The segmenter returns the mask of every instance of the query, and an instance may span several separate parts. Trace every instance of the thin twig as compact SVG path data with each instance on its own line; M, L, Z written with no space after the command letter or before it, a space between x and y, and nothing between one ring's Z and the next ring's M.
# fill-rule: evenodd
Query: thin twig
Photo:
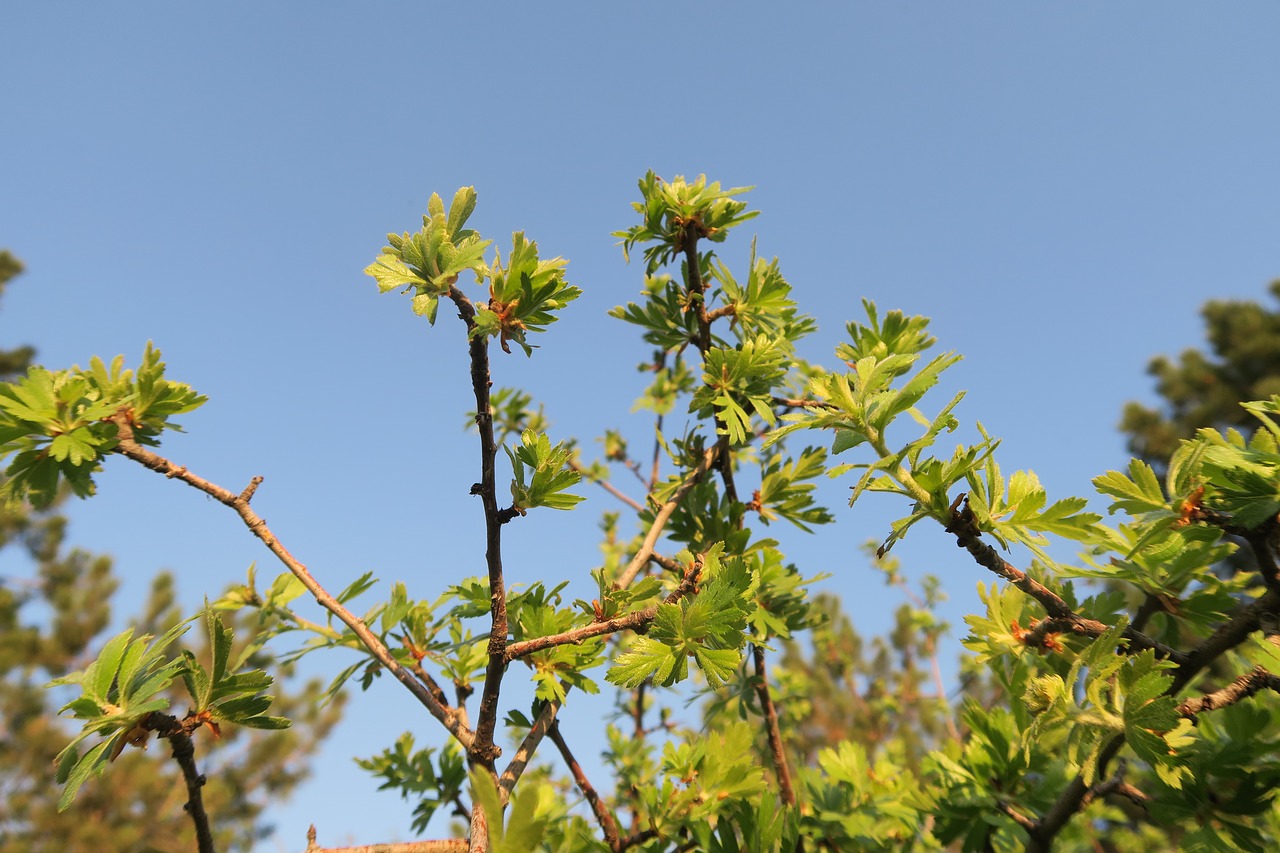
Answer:
M1236 703L1265 689L1280 692L1280 678L1259 665L1251 671L1240 676L1227 686L1208 694L1186 700L1178 705L1177 711L1185 717L1194 717L1201 713L1216 710Z
M1145 809L1150 797L1139 789L1124 780L1127 773L1127 762L1121 758L1117 763L1117 770L1110 779L1097 783L1089 788L1081 802L1082 807L1087 806L1095 800L1114 794L1125 797L1135 804Z
M778 715L769 690L764 648L757 644L751 644L756 677L755 689L765 715L768 739L784 803L789 806L795 806L796 800L779 726Z
M621 847L616 820L608 806L603 801L586 776L582 768L576 760L560 732L558 722L552 722L548 734L563 758L580 790L592 809L600 825L606 844L614 851L619 851Z
M430 840L338 847L321 847L316 843L316 826L310 825L307 834L308 845L304 853L465 853L468 849L468 842L462 839Z
M663 415L657 414L655 422L655 436L650 477L648 483L648 492L651 493L656 487L660 474L660 463L662 442L660 438L662 430L664 419Z
M175 718L162 715L173 723L173 730L166 733L162 732L161 736L169 740L173 757L181 769L187 791L188 798L185 809L191 817L194 825L199 853L215 853L209 818L204 808L202 796L202 789L207 779L197 771L194 758L194 747L192 739L177 722Z
M683 498L701 479L716 462L720 452L719 444L705 451L698 466L690 472L672 495L659 509L642 543L641 547L617 581L619 588L625 589L634 579L641 569L649 560L667 522Z
M1100 621L1086 618L1075 613L1060 596L1001 558L994 548L980 539L981 532L963 494L957 501L946 531L956 536L957 544L967 550L977 563L1007 580L1040 603L1052 621L1046 620L1039 624L1043 633L1068 632L1088 637L1098 637L1112 627ZM1128 641L1130 651L1154 650L1158 656L1183 666L1188 660L1188 654L1157 641L1128 625L1121 634ZM1032 641L1043 640L1043 635L1029 634Z
M772 405L786 408L838 408L832 403L819 400L787 398L775 396L771 398Z
M498 779L498 790L505 804L519 779L550 727L555 721L562 702L557 699L545 703L533 725L523 740L506 768ZM571 688L567 682L561 681L561 688L566 695Z
M1017 811L1008 803L1001 800L996 800L996 806L998 810L1009 817L1020 826L1030 832L1036 829L1036 822Z
M1208 637L1187 655L1185 660L1174 673L1174 681L1167 693L1174 696L1216 658L1243 642L1254 631L1260 629L1264 615L1280 612L1280 593L1269 590L1258 599L1241 607L1230 620L1222 624Z
M625 630L637 630L650 624L657 616L660 605L655 604L641 610L612 619L595 622L554 635L547 635L509 644L506 649L507 660L514 660L554 646L570 644L579 644L588 639ZM685 568L685 574L680 583L664 600L663 604L673 604L696 589L697 577L696 563Z
M111 417L118 429L115 451L167 477L181 480L234 510L249 529L305 587L320 605L333 614L350 629L375 658L467 749L475 737L450 710L439 703L429 690L406 668L397 661L390 651L366 625L325 590L304 565L287 550L262 519L240 496L198 476L138 444L134 437L129 411L125 408Z
M592 482L636 511L641 513L644 509L644 505L624 493L611 484L608 480L601 479L592 481ZM585 473L583 468L576 462L570 461L567 466L572 470L580 474Z
M491 627L488 643L488 659L478 712L475 738L468 751L471 760L494 773L494 761L502 752L493 741L499 709L499 696L506 663L505 652L508 630L505 587L501 557L501 531L503 522L497 500L495 468L496 446L490 402L490 373L487 335L476 334L475 306L456 286L450 286L449 294L467 328L471 381L476 404L476 422L481 444L481 480L471 491L481 497L485 519L485 552L490 592Z

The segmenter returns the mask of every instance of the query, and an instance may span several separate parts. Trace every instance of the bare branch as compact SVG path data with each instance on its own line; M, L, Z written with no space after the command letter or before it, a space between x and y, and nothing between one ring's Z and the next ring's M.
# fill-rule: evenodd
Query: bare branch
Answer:
M1185 717L1194 717L1198 714L1219 709L1236 703L1265 689L1280 692L1280 678L1260 666L1239 677L1226 687L1208 694L1186 700L1178 705L1177 711Z
M159 736L169 741L174 759L181 769L188 797L185 809L191 817L195 831L199 853L211 853L215 851L209 819L203 804L202 789L206 782L205 777L197 771L194 756L194 745L189 732L176 718L169 715L153 712L146 717L146 727L157 732Z
M595 484L624 503L631 508L638 512L644 511L644 505L624 493L616 487L606 480L591 480ZM572 470L581 474L585 473L583 467L575 462L570 461L567 466Z
M486 525L486 560L490 593L491 628L488 643L488 659L478 712L475 738L468 751L472 762L481 764L493 773L495 759L502 753L493 741L499 709L499 696L506 663L505 652L508 634L505 585L501 557L501 529L505 520L497 502L495 469L496 443L494 436L490 400L490 372L487 336L475 334L475 306L456 286L450 286L449 294L467 328L471 379L476 405L476 422L481 444L481 480L471 491L481 497Z
M1017 811L1009 804L1001 800L997 800L996 805L997 809L1009 817L1020 826L1030 832L1036 830L1036 822Z
M779 783L780 791L784 803L789 806L795 806L796 800L790 773L780 732L778 717L769 689L764 649L760 645L752 644L752 653L756 676L755 689L764 713L769 744Z
M316 842L316 828L312 824L307 831L308 845L303 853L468 853L468 842L462 839L430 840L338 847L321 847Z
M475 736L450 709L438 702L434 695L406 668L399 663L381 640L357 617L325 590L304 565L288 551L243 497L196 475L138 444L134 437L128 411L123 409L110 418L118 427L116 452L170 478L176 478L217 500L235 511L249 529L306 588L320 605L333 614L350 629L375 658L465 747L470 747Z
M634 579L641 569L649 560L667 522L683 498L701 479L715 463L720 453L720 445L705 451L699 464L685 479L670 498L661 506L642 543L641 547L617 581L619 587L625 589Z
M555 720L561 705L559 701L546 702L537 718L504 771L498 780L498 790L505 803L540 743ZM561 681L561 686L567 696L570 686L566 683Z
M552 722L548 733L569 769L575 781L594 813L603 833L605 842L614 851L622 850L616 821L611 811L588 780L583 770L576 760L562 736L557 722Z

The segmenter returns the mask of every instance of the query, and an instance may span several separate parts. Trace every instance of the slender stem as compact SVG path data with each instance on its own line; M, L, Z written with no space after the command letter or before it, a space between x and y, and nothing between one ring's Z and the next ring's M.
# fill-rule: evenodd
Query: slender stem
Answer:
M490 399L490 372L487 336L475 334L475 305L456 287L451 285L449 294L467 328L471 378L476 405L476 424L480 436L481 480L471 490L481 498L485 519L485 551L490 591L491 626L488 644L488 659L478 712L475 738L469 749L470 760L493 772L495 759L502 753L493 741L499 709L499 696L506 663L505 650L508 632L505 586L501 557L501 529L504 520L497 502L495 464L497 447L494 435Z
M1062 598L1027 574L1014 567L1001 558L994 548L981 541L975 518L966 501L958 499L950 523L946 526L947 532L956 536L957 544L967 550L977 563L1007 580L1040 603L1050 617L1037 624L1035 632L1029 632L1027 639L1032 643L1043 641L1045 634L1053 632L1069 632L1088 637L1098 637L1112 626L1076 614ZM1158 656L1183 666L1187 665L1190 655L1159 642L1128 625L1121 634L1128 642L1130 651L1154 650Z
M550 728L554 724L562 702L554 700L545 703L536 720L498 780L499 793L505 803L538 747ZM562 681L560 686L566 695L571 688L567 683Z
M635 630L646 626L656 618L660 606L656 604L620 617L588 624L559 634L543 636L509 644L505 652L508 660L514 660L557 645L577 644L594 637L626 630ZM685 575L675 590L664 599L664 604L672 604L694 591L697 580L697 566L695 564L685 568Z
M307 832L308 845L303 853L468 853L468 842L462 839L428 840L339 847L321 847L316 842L316 830L313 824Z
M596 480L595 484L627 505L638 512L644 511L644 505L624 493L616 487L606 480ZM584 469L576 463L571 461L567 464L570 469L581 474L584 473Z
M186 810L190 815L194 825L199 853L214 853L215 849L208 817L204 808L201 790L206 780L197 770L194 759L194 747L191 737L180 728L176 731L161 735L169 739L173 757L181 768L188 795Z
M997 809L1009 817L1016 823L1030 832L1035 830L1036 826L1036 822L1017 811L1009 804L1003 801L997 800L996 805Z
M656 485L660 475L660 454L662 443L659 437L661 434L664 418L660 413L656 418L654 447L652 457L652 462L650 476L648 484L648 490L651 494Z
M1177 693L1214 660L1227 651L1243 642L1254 631L1260 629L1264 615L1280 612L1280 593L1269 590L1256 600L1240 608L1232 618L1218 627L1213 633L1187 655L1185 660L1174 673L1174 681L1167 693L1172 696Z
M654 605L616 618L588 624L559 634L543 636L509 644L504 651L508 660L515 660L551 647L569 644L578 644L595 637L627 630L634 630L645 626L652 622L658 611L658 606Z
M110 418L118 426L116 452L170 478L178 479L217 500L235 511L249 529L305 587L320 605L333 614L351 630L370 653L465 747L470 747L475 736L451 710L439 703L429 690L405 667L399 663L381 640L358 618L323 588L306 567L287 550L245 498L202 478L143 447L135 441L128 410L121 410Z
M616 820L607 805L601 798L586 776L582 768L576 760L560 732L558 722L552 722L548 734L563 758L580 790L591 807L601 827L606 844L614 851L619 851L621 847Z
M634 702L632 715L634 720L633 740L639 742L645 741L647 733L644 727L645 703L645 695L646 687L651 682L647 680L641 682L634 691ZM631 827L633 831L637 830L640 818L639 805L633 785L626 793L627 798L630 803Z
M721 448L717 445L705 452L698 466L690 473L667 501L661 506L642 543L641 547L617 581L619 587L625 589L634 579L641 569L649 560L667 522L683 498L700 480L715 463Z
M1265 689L1280 692L1280 678L1261 667L1256 667L1251 671L1240 676L1224 688L1204 695L1186 700L1180 704L1177 709L1182 716L1193 717L1199 714L1232 705Z
M768 739L784 803L789 806L794 806L796 802L783 742L781 737L777 712L769 690L765 656L763 647L752 643L752 651L756 675L756 683L755 688L766 719Z

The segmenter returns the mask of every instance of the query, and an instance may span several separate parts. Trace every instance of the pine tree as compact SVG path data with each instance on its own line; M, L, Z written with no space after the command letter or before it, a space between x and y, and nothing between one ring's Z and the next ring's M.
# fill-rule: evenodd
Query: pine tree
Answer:
M1280 310L1269 310L1258 302L1211 300L1202 309L1209 352L1187 348L1175 362L1163 356L1152 359L1146 371L1157 380L1156 389L1164 404L1154 409L1132 401L1125 408L1120 428L1127 435L1129 452L1162 472L1182 439L1192 438L1198 429L1208 427L1219 429L1237 428L1247 432L1254 428L1257 420L1240 406L1241 402L1266 399L1280 392ZM1268 288L1273 297L1280 301L1280 280Z

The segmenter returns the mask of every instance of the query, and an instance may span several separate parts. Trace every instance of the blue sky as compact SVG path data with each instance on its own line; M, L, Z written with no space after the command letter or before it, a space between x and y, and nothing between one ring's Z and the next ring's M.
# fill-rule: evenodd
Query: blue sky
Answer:
M907 4L629 4L622 5L222 4L215 12L174 4L10 4L0 14L3 29L0 240L28 265L0 307L4 345L33 342L50 368L123 352L135 363L149 338L162 348L172 373L212 398L163 449L175 460L232 489L265 474L254 506L316 574L336 589L368 569L427 598L457 577L480 573L481 509L467 494L478 454L461 429L470 401L460 324L445 312L434 329L361 274L391 232L416 228L430 193L477 187L476 227L503 246L517 229L569 261L569 279L585 291L534 355L497 358L494 383L525 387L547 406L556 439L618 428L647 445L652 425L627 411L643 385L633 366L648 355L636 334L604 313L638 294L641 269L626 266L610 232L630 225L636 180L648 169L758 187L748 198L763 213L724 254L740 265L753 232L763 256L777 255L800 303L822 326L805 354L825 362L862 299L932 317L939 348L963 353L931 408L962 387L971 392L957 414L1003 438L1002 466L1035 469L1054 496L1089 492L1088 479L1125 461L1116 425L1124 400L1151 397L1146 360L1202 342L1197 308L1208 298L1259 298L1280 269L1276 139L1280 137L1280 9L1267 3ZM252 560L276 571L233 516L194 492L117 460L99 478L100 498L71 508L73 542L114 555L124 581L117 612L129 613L157 569L174 569L188 603L240 579ZM271 813L280 831L261 850L300 849L307 822L320 822L323 844L407 839L410 811L353 767L349 756L373 754L407 726L422 740L438 731L387 683L357 700L308 788ZM894 501L843 508L844 482L826 490L840 522L815 539L773 528L806 572L828 571L861 630L883 630L901 596L882 588L855 546L886 533ZM593 491L576 514L537 513L507 530L511 580L575 578L575 596L599 558L592 529L609 496ZM957 637L983 575L937 530L918 529L897 549L911 572L942 576ZM599 709L588 706L574 727L588 756Z

